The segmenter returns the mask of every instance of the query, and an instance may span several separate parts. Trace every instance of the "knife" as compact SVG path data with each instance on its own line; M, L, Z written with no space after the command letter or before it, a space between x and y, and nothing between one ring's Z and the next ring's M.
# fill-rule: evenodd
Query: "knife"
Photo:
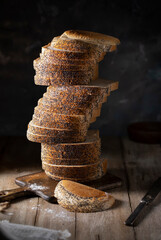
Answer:
M135 221L137 217L145 206L152 202L161 190L161 177L159 178L155 181L150 189L142 199L139 204L129 217L127 219L124 224L128 226L133 226L134 222Z

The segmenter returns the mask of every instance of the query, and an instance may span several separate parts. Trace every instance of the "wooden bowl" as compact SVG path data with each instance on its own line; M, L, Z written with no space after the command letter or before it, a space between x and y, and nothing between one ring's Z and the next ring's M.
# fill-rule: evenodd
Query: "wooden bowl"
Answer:
M135 122L137 123L133 123L128 126L128 133L130 140L132 140L138 142L152 144L160 144L161 142L161 122Z

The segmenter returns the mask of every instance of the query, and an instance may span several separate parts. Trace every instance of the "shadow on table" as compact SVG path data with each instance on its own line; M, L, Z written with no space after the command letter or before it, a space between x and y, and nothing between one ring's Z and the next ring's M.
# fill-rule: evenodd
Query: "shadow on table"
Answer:
M1 147L0 156L0 164L1 162L0 168L0 172L17 170L15 171L17 172L21 171L25 171L40 169L41 167L41 156L40 158L41 150L41 144L31 142L26 139L26 137L18 136L10 136L12 137L8 137L3 147L0 146Z

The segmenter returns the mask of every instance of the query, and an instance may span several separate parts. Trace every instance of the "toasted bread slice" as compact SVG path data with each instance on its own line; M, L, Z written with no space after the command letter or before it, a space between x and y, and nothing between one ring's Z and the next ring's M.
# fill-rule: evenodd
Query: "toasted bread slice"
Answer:
M81 78L59 78L61 77L57 78L56 75L54 78L49 76L44 76L36 74L34 77L34 83L37 85L47 86L54 85L80 85L89 84L91 82L91 78L90 77L84 78L85 77Z
M107 51L110 51L111 47L119 45L120 43L119 39L118 39L114 37L99 33L87 31L79 30L67 30L69 31L65 31L60 37L64 38L65 37L71 39L75 39L88 43L94 44L103 49L104 49L105 53Z
M75 65L73 66L77 65L77 66L81 65L85 66L83 65L92 65L97 64L96 59L92 58L88 59L73 59L69 58L65 59L59 58L55 56L55 57L45 55L41 53L40 52L40 56L41 60L49 64L62 65Z
M107 193L82 184L67 180L61 180L57 185L55 189L54 194L57 199L58 203L64 208L69 211L76 212L85 212L83 213L101 211L109 209L114 204L115 200L111 195Z
M33 62L33 66L35 70L50 71L75 71L88 70L89 67L93 65L83 64L85 65L69 64L61 64L61 62L58 64L53 63L49 61L46 61L46 59L40 58L40 57L36 59Z
M70 39L63 35L56 41L55 42L55 38L53 39L51 43L51 47L53 47L61 50L65 50L77 52L89 52L93 55L96 60L96 62L100 62L103 58L106 53L104 52L103 52L102 48L99 47L95 44L85 42L75 39Z
M52 71L85 71L83 70L87 71L91 69L93 66L93 69L96 64L86 64L82 65L66 64L55 64L44 60L40 58L38 58L33 61L33 66L35 70L42 71L46 71L44 72L49 71L49 72Z
M58 138L62 136L62 137L67 136L77 135L81 134L82 135L86 134L87 131L85 126L82 126L82 128L73 130L67 129L51 128L38 125L34 125L33 121L30 121L28 125L28 130L30 133L44 135L50 136L53 137L51 136L55 137L58 136Z
M69 133L65 132L64 136L61 131L61 135L59 132L54 132L57 133L52 136L40 134L34 134L33 132L29 132L29 130L27 130L27 139L30 141L40 143L44 143L53 144L58 143L62 142L60 143L70 142L74 143L75 142L81 142L85 141L86 137L85 135L87 134L85 134L83 135L79 133L75 134L73 134L70 136L69 137Z
M54 47L51 47L51 46L50 42L49 44L42 47L42 53L41 51L42 55L43 55L50 58L53 57L51 58L56 58L65 60L72 59L79 59L77 60L81 59L82 60L95 59L95 57L93 53L93 50L92 52L88 51L76 52L77 51L64 50L58 49Z
M87 181L94 180L101 178L104 174L105 175L107 168L107 160L99 160L99 161L93 164L83 165L70 165L72 166L66 165L57 165L47 164L43 162L42 163L42 167L45 171L45 172L48 176L57 180L61 180L63 179L83 182Z
M89 43L81 41L80 40L67 38L67 37L62 35L59 38L55 38L55 36L51 42L51 47L57 48L58 49L71 51L76 52L84 52L91 51L91 49L94 51L94 49L92 49L92 47L94 48L96 45L94 45L94 47L93 46Z
M33 114L32 121L33 124L36 125L44 127L55 128L64 129L68 129L73 130L82 128L83 125L88 124L86 119L85 115L74 115L76 116L70 115L58 114L50 113L43 111L37 107L36 106L35 114Z
M99 161L101 143L98 130L89 130L87 134L86 141L81 143L66 143L62 144L62 143L52 145L46 144L41 144L41 157L43 161L44 162L52 164L65 165L75 165L90 164Z

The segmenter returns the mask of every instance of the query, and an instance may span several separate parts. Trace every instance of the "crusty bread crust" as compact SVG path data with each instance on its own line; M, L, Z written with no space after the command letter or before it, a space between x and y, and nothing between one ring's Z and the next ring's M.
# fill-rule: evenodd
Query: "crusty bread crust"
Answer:
M67 135L60 136L57 134L53 135L55 136L51 136L40 134L34 134L33 132L29 132L29 130L27 130L27 139L33 142L42 143L46 143L50 144L61 143L59 142L64 143L69 142L74 143L81 142L85 141L85 136L84 136L80 134L74 135L68 136L70 135L65 136Z
M82 184L67 180L61 180L57 185L54 192L55 197L56 197L59 204L66 209L73 212L94 212L106 210L110 208L114 204L115 200L111 195L102 191L86 186Z
M85 70L87 71L93 67L94 69L95 64L91 65L93 64L76 65L78 64L73 65L75 64L60 64L62 63L57 64L50 62L43 60L45 59L38 58L33 61L33 66L35 70L42 71L80 71Z
M43 162L51 164L60 165L84 165L98 162L100 155L101 142L99 136L99 132L96 130L89 130L87 134L86 141L81 143L67 143L61 144L63 143L51 145L49 144L41 144L41 158Z
M105 174L107 170L107 161L106 159L104 160L100 160L97 162L92 164L84 165L57 165L47 164L43 162L42 163L42 167L47 175L52 178L56 180L60 180L64 179L76 181L81 182L85 182L98 179L105 175Z
M99 33L87 31L77 30L67 30L69 31L65 31L60 37L67 37L73 39L75 39L83 41L90 43L96 44L103 47L104 48L106 46L115 46L119 44L120 44L120 40L114 37Z
M45 76L36 74L34 77L34 82L36 85L49 86L54 85L52 86L64 85L62 86L71 85L80 85L89 84L91 81L91 77L82 77L82 79L79 75L79 78L70 77L68 78L62 78L60 77L58 78L55 73L55 76L53 77L45 75L47 76Z
M81 52L77 52L65 50L58 49L54 47L51 47L51 46L50 42L49 44L42 47L42 55L47 56L45 57L50 57L55 58L67 60L68 59L79 59L77 60L81 59L82 60L95 59L95 55L94 53L89 51Z

